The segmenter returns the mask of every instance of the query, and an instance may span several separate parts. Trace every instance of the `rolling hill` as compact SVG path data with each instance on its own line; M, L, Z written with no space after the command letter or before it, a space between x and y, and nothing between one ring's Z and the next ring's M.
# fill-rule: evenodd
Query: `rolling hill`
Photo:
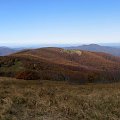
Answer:
M0 47L0 56L4 56L9 55L16 52L17 50L12 49L7 47Z
M56 80L64 80L70 82L82 83L93 82L116 82L120 80L120 58L118 57L113 56L109 54L103 53L90 52L81 50L69 50L58 48L41 48L39 49L25 50L11 55L6 57L0 57L0 76L4 76L15 77L21 79L29 79L27 80L35 79Z
M73 47L69 47L65 49L71 49L84 50L96 52L103 52L114 55L115 56L120 56L120 48L110 47L106 46L102 46L95 44L92 44L88 45L84 45Z

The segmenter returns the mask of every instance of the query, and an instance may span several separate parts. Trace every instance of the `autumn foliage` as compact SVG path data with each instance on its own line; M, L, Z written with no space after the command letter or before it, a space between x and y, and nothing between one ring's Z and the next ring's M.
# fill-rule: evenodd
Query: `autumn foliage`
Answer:
M99 53L83 51L73 50L66 50L58 48L43 48L39 49L33 50L28 50L17 53L10 56L4 57L0 57L0 76L4 76L15 77L19 79L32 80L38 80L36 79L45 80L62 80L67 81L71 83L87 83L112 82L116 82L120 81L120 59L119 57L115 57L111 55L103 53Z
M31 80L35 80L39 79L38 73L31 71L25 71L17 73L15 77L18 79Z

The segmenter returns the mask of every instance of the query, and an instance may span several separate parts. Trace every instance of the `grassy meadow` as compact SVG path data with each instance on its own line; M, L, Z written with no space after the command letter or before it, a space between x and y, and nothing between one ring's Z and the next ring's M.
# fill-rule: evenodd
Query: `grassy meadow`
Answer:
M120 85L119 83L113 84L96 84L76 85L72 85L66 82L48 81L32 81L18 80L11 78L0 78L0 120L120 120Z

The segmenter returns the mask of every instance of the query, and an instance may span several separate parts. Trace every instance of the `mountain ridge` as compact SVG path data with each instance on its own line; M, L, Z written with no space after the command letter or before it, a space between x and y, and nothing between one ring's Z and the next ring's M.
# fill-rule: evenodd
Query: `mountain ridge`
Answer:
M88 44L90 45L85 45L77 46L73 47L75 46L71 47L67 47L64 49L73 49L84 50L96 52L102 52L111 54L115 56L120 56L120 48L116 48L108 46L103 46L96 44Z
M4 56L9 55L18 51L14 49L7 47L3 46L1 47L0 48L0 56Z

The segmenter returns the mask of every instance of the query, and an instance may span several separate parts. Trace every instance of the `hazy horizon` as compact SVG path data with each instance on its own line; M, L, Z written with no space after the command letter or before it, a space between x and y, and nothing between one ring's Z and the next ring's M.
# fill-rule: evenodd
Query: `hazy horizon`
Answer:
M77 43L79 44L36 44L22 45L9 45L11 44L7 45L0 45L0 47L3 47L4 49L4 47L16 49L20 49L29 48L27 49L32 48L36 48L49 47L56 47L61 48L70 47L74 47L86 45L97 44L95 45L106 46L111 47L120 48L120 43L79 43L81 44Z
M47 45L60 44L58 45L69 44L74 45L74 44L78 45L83 44L89 44L93 43L97 44L101 43L103 44L108 43L112 44L113 43L120 43L120 1L106 0L97 1L95 0L59 0L58 1L52 0L17 0L1 0L0 3L0 17L1 15L0 24L0 46L17 47L34 46L38 45L37 46L45 44Z

